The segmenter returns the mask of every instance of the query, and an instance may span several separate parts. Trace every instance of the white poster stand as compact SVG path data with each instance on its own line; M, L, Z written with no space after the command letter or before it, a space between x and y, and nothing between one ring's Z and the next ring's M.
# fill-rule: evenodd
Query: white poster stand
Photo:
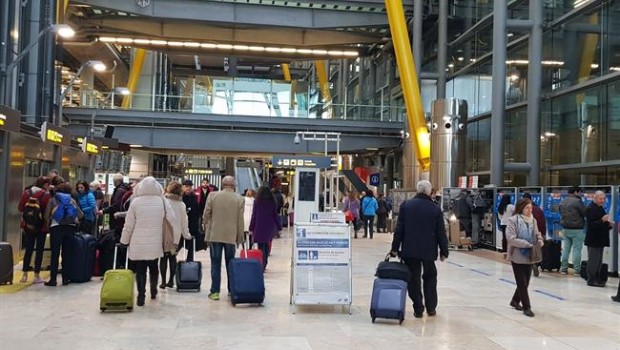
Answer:
M348 306L349 315L351 314L352 294L351 247L350 229L348 225L337 223L296 223L294 227L290 302L293 307L297 305L335 305Z

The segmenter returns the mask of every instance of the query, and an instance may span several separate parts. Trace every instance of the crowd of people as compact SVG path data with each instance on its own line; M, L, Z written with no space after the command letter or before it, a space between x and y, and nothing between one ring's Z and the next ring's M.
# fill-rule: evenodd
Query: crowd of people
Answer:
M347 223L352 224L354 232L354 238L358 238L358 232L362 227L364 230L363 238L373 238L375 226L375 217L377 217L376 228L378 232L388 233L388 221L389 215L392 209L390 203L383 194L379 194L376 199L372 190L364 191L358 196L355 191L349 191L343 202L343 210Z

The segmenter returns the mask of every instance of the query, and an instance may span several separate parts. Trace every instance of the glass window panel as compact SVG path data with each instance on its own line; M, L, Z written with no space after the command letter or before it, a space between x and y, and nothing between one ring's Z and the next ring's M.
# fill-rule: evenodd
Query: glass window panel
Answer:
M526 162L526 144L527 146L526 137L527 115L526 109L519 109L519 110L506 113L505 122L505 139L504 143L506 158L506 162Z

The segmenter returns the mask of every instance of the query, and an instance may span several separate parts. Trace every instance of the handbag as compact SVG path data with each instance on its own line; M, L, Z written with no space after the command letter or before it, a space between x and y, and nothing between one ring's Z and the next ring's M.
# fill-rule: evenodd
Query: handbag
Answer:
M530 262L533 263L538 263L542 261L542 248L536 244L531 248L530 257Z
M162 202L164 210L164 215L162 229L162 247L164 253L172 253L176 252L176 249L174 239L174 227L167 218L167 213L165 200L166 199L162 198Z

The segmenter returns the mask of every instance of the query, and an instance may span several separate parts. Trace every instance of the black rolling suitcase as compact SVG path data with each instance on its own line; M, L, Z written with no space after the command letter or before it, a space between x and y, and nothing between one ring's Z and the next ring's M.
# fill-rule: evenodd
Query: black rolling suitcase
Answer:
M542 260L540 264L542 270L545 271L545 270L550 271L555 270L559 271L561 266L561 258L562 240L551 240L546 240L542 249Z
M202 266L200 261L187 261L187 255L186 256L186 260L178 262L175 276L176 288L177 292L188 291L194 291L199 292L201 287L202 273ZM193 243L194 258L195 256L196 238L194 236ZM186 240L183 240L185 246Z
M13 277L14 273L13 264L13 256L12 247L10 243L6 242L0 242L0 285L13 284Z
M71 245L69 249L70 255L70 263L68 271L63 268L63 274L66 274L65 278L66 278L72 282L81 283L90 281L92 277L95 263L97 243L95 236L78 232L71 238Z

